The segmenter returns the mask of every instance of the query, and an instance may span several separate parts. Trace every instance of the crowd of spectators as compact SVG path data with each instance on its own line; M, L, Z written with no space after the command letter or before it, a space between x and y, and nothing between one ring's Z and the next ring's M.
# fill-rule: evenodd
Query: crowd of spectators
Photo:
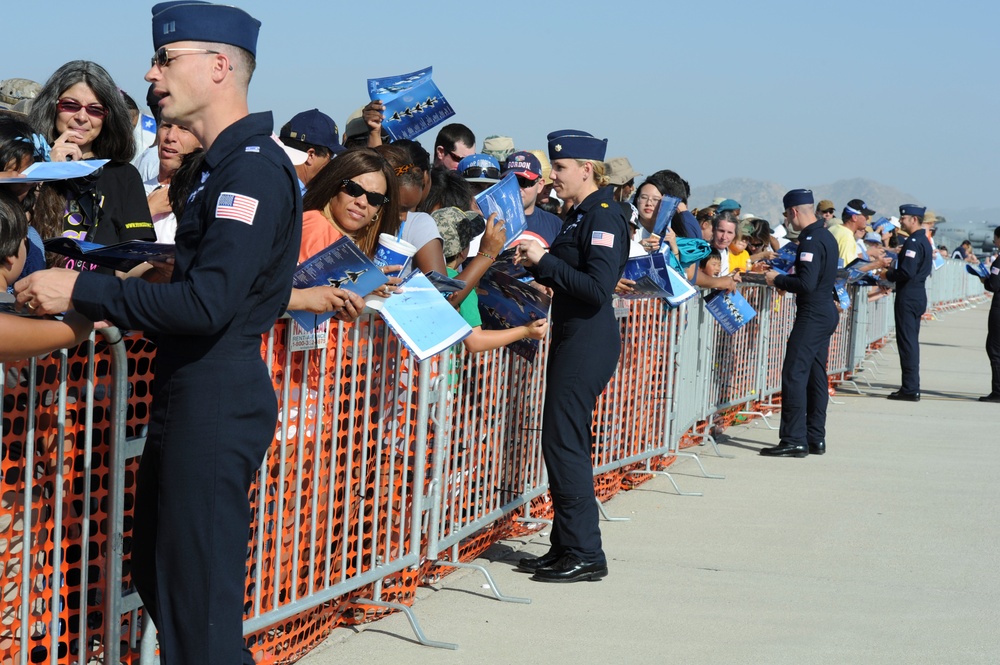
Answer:
M413 267L427 273L453 274L468 285L450 300L461 313L471 312L477 284L508 243L496 221L479 219L474 197L512 171L517 177L528 227L522 236L548 247L560 232L563 203L552 192L547 155L504 136L487 136L479 150L473 129L455 122L438 130L431 154L414 140L393 141L383 127L383 104L375 100L353 112L341 133L335 120L317 108L293 115L275 134L295 168L304 204L303 231L299 260L304 261L344 235L373 257L381 233L393 235L414 246ZM42 251L42 238L64 236L106 245L133 239L173 243L179 211L198 182L203 150L188 128L160 119L158 102L151 87L146 99L156 127L152 145L137 144L140 110L98 63L74 60L57 69L45 84L5 86L22 92L24 99L0 101L0 170L13 177L35 161L110 160L94 176L39 185L3 185L4 211L13 199L28 222L24 265L6 284L47 265L82 271L108 269ZM702 209L689 209L690 184L674 170L662 169L637 182L641 176L624 156L606 160L607 174L614 200L627 208L634 230L631 255L663 251L679 260L682 254L698 258L682 265L688 279L701 289L735 291L747 273L766 271L782 246L795 241L796 232L783 224L743 213L739 201L721 196ZM889 267L905 235L895 218L879 218L861 199L852 199L838 209L831 200L820 200L815 209L836 240L843 268L873 274L872 299L885 295L890 287L879 276ZM341 320L351 320L361 314L365 303L355 295L332 286L292 292L290 307L317 312L334 310ZM170 265L154 264L135 269L121 278L169 279ZM654 228L663 199L680 201L668 227L656 235ZM943 257L978 262L968 240L950 254L943 245L936 248ZM400 279L394 278L374 296L389 297ZM17 221L4 215L5 233L19 233ZM451 214L456 210L472 214L467 224ZM523 337L537 337L540 328L518 330ZM616 289L627 294L633 285L623 278ZM924 226L933 237L933 216ZM493 348L473 342L469 349Z

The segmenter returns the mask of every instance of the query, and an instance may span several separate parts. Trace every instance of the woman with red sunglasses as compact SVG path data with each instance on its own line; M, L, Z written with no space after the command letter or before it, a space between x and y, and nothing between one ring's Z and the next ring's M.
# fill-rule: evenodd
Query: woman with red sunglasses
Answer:
M75 161L89 159L106 159L111 161L91 177L51 183L42 186L31 222L44 238L65 236L105 245L131 240L156 240L140 174L129 162L135 154L133 128L121 92L107 71L96 63L80 60L67 63L53 73L32 104L29 120L51 145L50 160L55 161ZM98 269L92 264L53 257L50 262L80 271Z

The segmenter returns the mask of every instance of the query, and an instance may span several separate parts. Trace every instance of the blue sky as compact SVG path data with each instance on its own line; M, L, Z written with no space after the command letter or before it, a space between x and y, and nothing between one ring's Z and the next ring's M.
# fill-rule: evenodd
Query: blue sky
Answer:
M513 136L519 148L542 148L548 131L572 126L609 139L609 157L626 155L641 173L672 167L697 187L737 176L774 181L789 187L865 176L904 190L937 209L996 205L996 158L1000 151L1000 87L997 83L1000 44L994 35L1000 3L957 0L948 3L841 0L837 2L700 0L686 3L652 2L612 3L551 1L540 3L403 2L353 3L312 0L237 0L237 4L262 21L257 70L250 92L253 110L273 109L278 126L298 111L318 107L342 125L349 114L367 101L365 79L434 66L434 78L457 112L454 120L470 125L479 140L492 133ZM143 2L39 0L4 4L4 36L0 43L0 79L19 76L43 82L56 67L73 58L91 59L107 67L120 86L141 100L146 84L142 81L151 53L150 5Z

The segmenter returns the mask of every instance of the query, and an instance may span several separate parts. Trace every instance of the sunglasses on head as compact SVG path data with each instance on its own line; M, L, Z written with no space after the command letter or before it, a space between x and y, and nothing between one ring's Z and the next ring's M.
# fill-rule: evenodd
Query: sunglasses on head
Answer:
M219 52L213 50L197 48L173 48L159 47L151 59L151 67L154 66L161 68L165 67L173 60L184 55L201 54L219 54ZM171 55L171 53L176 53L176 55Z
M82 109L86 110L87 115L93 118L102 119L106 118L108 114L108 110L102 106L95 104L85 106L74 100L68 99L61 99L57 101L56 107L59 112L63 112L76 115Z
M369 205L376 207L381 207L389 202L389 196L376 192L371 192L366 190L361 186L352 180L347 179L342 181L342 185L343 191L352 197L357 198L364 195Z
M465 169L462 173L464 179L483 177L491 179L500 179L500 173L499 168L472 166Z

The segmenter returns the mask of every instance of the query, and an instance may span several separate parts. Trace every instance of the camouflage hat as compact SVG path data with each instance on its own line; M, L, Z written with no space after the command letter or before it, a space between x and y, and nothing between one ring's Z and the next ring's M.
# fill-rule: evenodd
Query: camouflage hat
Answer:
M31 80L22 78L10 78L0 82L0 103L10 109L19 102L23 100L33 99L41 91L41 85Z
M511 137L495 135L492 135L485 138L481 152L492 156L502 163L515 151L514 141Z
M440 208L431 214L442 236L444 255L448 260L455 257L468 247L471 240L485 231L485 222L480 214L473 212L465 212L456 207Z

